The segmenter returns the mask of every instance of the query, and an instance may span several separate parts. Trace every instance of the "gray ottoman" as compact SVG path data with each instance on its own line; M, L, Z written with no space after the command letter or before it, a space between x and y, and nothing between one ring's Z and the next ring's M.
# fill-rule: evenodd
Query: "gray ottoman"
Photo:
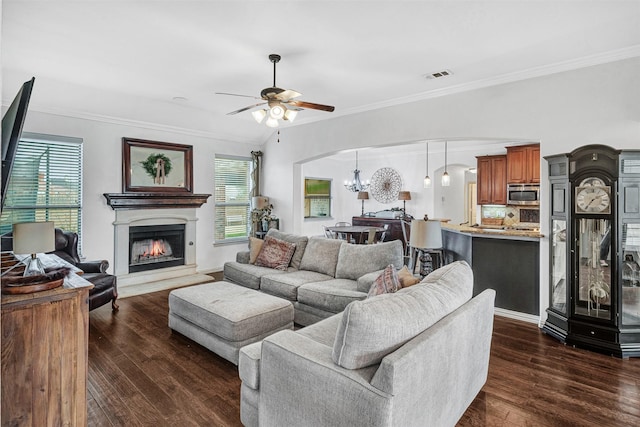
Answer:
M280 330L293 329L294 309L289 301L224 281L220 281L177 289L169 293L169 327L200 344L224 358L237 365L239 349L244 346L258 341Z

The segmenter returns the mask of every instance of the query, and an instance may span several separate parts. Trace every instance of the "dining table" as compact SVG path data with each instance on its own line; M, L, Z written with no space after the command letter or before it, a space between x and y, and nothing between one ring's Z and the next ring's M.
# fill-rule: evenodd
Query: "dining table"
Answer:
M339 238L339 236L345 236L345 240L348 242L354 242L357 244L363 244L367 242L367 238L370 230L375 230L377 234L382 232L386 229L383 227L361 226L328 226L327 229L333 233L336 238Z

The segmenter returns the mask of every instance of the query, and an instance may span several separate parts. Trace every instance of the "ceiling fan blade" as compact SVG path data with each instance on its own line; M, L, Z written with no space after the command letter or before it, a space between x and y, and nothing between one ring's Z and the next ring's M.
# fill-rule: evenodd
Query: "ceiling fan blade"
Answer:
M221 92L215 92L216 95L223 95L234 96L251 98L256 99L263 99L255 96L237 94Z
M336 108L333 106L331 106L301 101L292 100L287 102L290 106L291 105L303 108L320 110L329 112L333 112Z
M227 115L234 115L251 109L259 106L267 104L266 102L262 102L254 105L249 106L227 113Z
M301 96L302 94L294 90L291 90L287 89L275 95L274 98L275 98L281 101L286 102L294 98Z

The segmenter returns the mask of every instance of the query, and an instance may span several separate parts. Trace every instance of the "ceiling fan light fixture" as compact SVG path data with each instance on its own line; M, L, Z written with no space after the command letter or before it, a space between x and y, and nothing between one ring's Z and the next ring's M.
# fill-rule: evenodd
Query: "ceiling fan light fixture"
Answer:
M282 105L278 104L276 104L270 108L269 113L270 117L274 119L281 119L283 118L285 113L285 109Z
M267 118L266 123L265 121L266 126L273 128L275 128L279 126L279 123L277 119L272 117L268 117L270 118Z
M292 122L294 121L298 113L298 111L287 109L284 115L285 120Z
M267 114L267 110L263 109L255 111L254 112L253 110L252 115L257 122L260 123L263 121Z

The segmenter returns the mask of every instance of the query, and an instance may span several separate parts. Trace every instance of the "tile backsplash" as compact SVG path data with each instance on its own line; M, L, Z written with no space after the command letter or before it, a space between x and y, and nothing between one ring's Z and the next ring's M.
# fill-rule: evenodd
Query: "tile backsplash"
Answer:
M503 218L503 225L508 226L519 224L539 224L539 209L535 209L513 206L482 206L482 218Z

